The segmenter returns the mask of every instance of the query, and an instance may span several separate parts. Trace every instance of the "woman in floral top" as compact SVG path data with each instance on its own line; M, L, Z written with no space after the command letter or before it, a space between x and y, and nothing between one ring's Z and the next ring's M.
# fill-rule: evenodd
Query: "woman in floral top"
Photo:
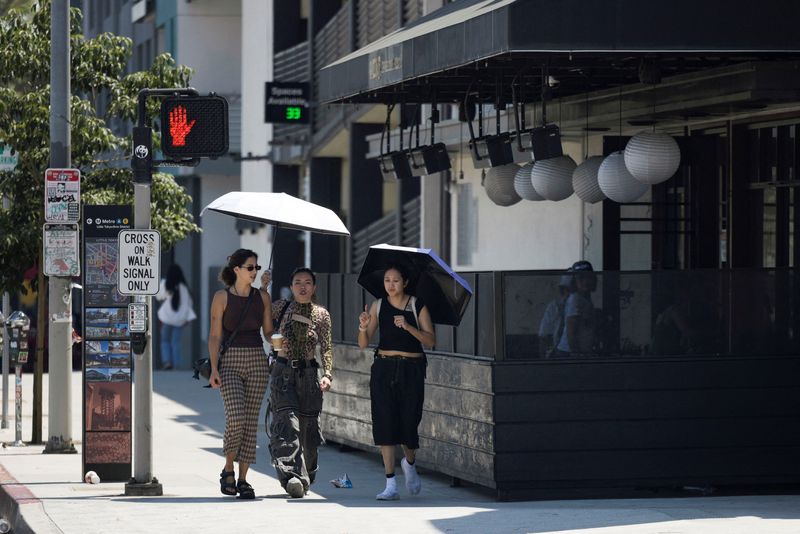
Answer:
M281 485L291 497L298 498L303 497L314 480L318 467L318 447L324 442L319 426L319 417L322 407L322 394L331 388L332 350L330 314L325 308L313 302L316 285L315 274L308 268L299 268L292 275L292 300L280 300L273 303L274 332L279 333L284 337L282 350L278 354L270 377L269 421L270 451ZM321 353L323 376L318 378L319 363L316 358L317 346ZM262 289L266 289L270 279L266 271L262 276Z

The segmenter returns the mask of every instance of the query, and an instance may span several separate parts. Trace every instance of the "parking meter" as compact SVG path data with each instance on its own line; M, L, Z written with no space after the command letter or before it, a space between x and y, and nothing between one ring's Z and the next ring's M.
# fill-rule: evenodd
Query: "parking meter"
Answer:
M9 347L9 360L15 367L15 441L11 446L24 446L22 439L22 365L28 361L28 335L30 327L30 320L23 311L15 311L5 320L6 334L5 339Z

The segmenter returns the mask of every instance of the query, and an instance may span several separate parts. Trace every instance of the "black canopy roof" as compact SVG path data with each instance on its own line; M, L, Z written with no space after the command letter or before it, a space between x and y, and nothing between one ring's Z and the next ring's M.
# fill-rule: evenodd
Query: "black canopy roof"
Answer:
M540 83L543 64L559 83L558 94L564 96L638 81L643 60L655 66L662 77L746 61L800 59L799 2L783 0L559 0L460 0L444 7L328 65L320 71L319 101L326 102L452 102L462 100L468 87L478 88L482 100L510 102L512 80L522 86Z

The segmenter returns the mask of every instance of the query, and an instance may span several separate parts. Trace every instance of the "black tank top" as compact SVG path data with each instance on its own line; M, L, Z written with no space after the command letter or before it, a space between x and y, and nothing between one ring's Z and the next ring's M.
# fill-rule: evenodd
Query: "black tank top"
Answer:
M394 315L403 315L407 323L417 328L419 328L411 307L410 297L405 297L409 300L405 310L401 310L391 305L388 299L382 299L379 314L378 321L380 332L380 337L378 349L389 351L399 351L411 353L424 353L422 345L416 338L407 331L394 325ZM424 304L420 299L416 299L415 307L418 315Z
M231 346L236 347L262 347L262 339L260 333L263 321L264 305L258 290L252 288L253 293L251 303ZM246 305L248 297L235 295L228 290L227 295L227 302L222 321L223 325L223 338L227 340L235 329L243 310Z

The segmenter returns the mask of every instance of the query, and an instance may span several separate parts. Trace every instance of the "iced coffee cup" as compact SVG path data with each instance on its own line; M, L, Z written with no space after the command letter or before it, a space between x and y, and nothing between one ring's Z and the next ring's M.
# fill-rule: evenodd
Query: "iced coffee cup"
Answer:
M279 351L283 349L283 345L284 337L280 333L276 333L271 336L271 344L274 350Z

